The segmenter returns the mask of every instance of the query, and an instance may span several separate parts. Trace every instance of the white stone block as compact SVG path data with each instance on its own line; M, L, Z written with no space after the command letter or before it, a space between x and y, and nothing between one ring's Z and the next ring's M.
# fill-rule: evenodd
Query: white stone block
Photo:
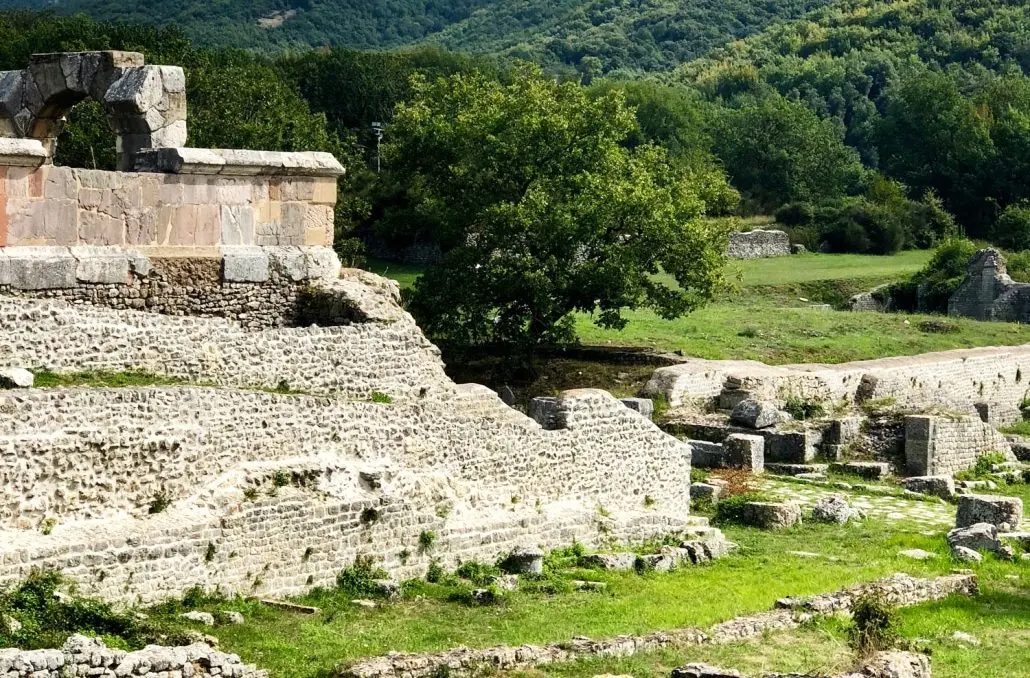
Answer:
M228 282L252 282L256 283L265 282L269 279L269 256L263 247L225 247L223 251L223 281Z

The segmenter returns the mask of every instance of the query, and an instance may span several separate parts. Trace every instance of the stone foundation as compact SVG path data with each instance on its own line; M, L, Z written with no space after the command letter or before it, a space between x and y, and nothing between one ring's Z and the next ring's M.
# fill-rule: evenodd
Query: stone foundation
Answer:
M727 256L732 259L748 259L787 256L792 254L790 242L787 233L779 230L756 230L745 232L730 232Z

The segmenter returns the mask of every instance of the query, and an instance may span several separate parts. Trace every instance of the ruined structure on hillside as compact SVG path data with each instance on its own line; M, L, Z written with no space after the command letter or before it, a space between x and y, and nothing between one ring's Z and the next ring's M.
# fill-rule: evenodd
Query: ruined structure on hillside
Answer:
M711 557L721 552L719 532L689 515L691 444L673 438L604 391L568 391L555 402L555 423L547 428L507 406L485 386L455 384L445 375L439 353L400 306L397 284L361 271L342 271L332 248L335 181L344 169L328 154L182 149L186 131L181 69L143 65L141 56L117 52L36 56L26 71L0 75L0 168L0 368L47 369L58 373L143 371L184 385L0 391L0 473L6 479L0 509L0 585L13 582L39 567L60 569L85 592L113 600L153 602L199 586L228 593L284 595L328 584L360 555L372 555L394 575L422 575L430 562L496 558L518 547L598 546L679 533ZM71 169L49 164L64 112L85 95L103 101L119 134L124 172Z
M949 299L948 314L954 316L963 316L981 320L1017 322L1024 323L1030 321L1030 283L1016 283L1007 273L1005 258L997 249L987 248L977 252L967 265L967 278Z

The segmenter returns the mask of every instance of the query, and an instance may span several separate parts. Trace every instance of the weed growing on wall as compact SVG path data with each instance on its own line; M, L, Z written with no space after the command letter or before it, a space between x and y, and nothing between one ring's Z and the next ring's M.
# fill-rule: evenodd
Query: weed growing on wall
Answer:
M380 588L375 584L375 580L389 578L388 573L376 565L373 556L359 555L352 566L341 571L337 576L337 588L349 595L356 597L373 597L381 594Z
M152 515L161 513L171 506L172 501L170 496L164 488L163 488L155 494L148 507L148 513Z

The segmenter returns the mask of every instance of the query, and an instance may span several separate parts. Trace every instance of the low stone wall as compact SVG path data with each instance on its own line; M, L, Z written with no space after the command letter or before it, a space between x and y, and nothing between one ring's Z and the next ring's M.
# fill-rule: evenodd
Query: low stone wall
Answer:
M1009 442L991 426L983 422L978 417L908 416L905 423L905 455L907 472L913 476L950 475L972 468L980 455L990 452L1003 453L1011 461L1015 461Z
M635 541L698 526L689 516L690 446L671 437L603 391L568 392L559 402L565 429L548 431L505 405L485 387L465 387L448 396L387 404L197 388L57 389L7 395L2 406L0 470L8 479L3 500L0 583L15 582L36 567L54 567L76 580L85 592L116 600L159 600L198 585L234 593L295 594L317 585L331 585L335 574L362 554L375 555L390 571L407 576L421 575L432 557L453 564L460 558L492 559L521 544L555 547L576 541L595 546L610 540ZM422 533L435 534L431 547L424 546ZM166 510L149 516L158 499Z
M748 259L785 256L791 255L791 248L789 237L784 231L776 230L755 230L744 232L730 232L727 256L732 259Z
M218 676L225 678L266 678L267 673L251 665L242 664L239 656L220 652L200 643L182 647L149 646L144 650L129 652L108 648L101 640L75 635L68 639L61 649L43 650L0 649L0 674L10 678L66 678L70 676L89 676L99 678L125 678L131 676L158 678L203 678Z
M730 407L748 397L784 403L790 396L832 405L839 403L850 405L871 400L892 399L898 406L917 409L934 407L945 408L964 413L983 405L992 410L991 420L1000 424L1019 420L1018 406L1030 387L1030 346L1025 346L965 349L834 365L808 364L769 366L754 362L689 360L682 365L659 368L646 389L650 395L663 395L675 406L695 398L710 400L717 387L722 407Z
M430 678L444 671L449 675L459 677L479 675L485 669L505 671L526 671L541 666L599 657L624 657L675 646L732 643L777 631L794 629L816 617L848 611L856 599L871 592L877 592L896 605L909 606L942 599L954 594L973 595L978 591L974 575L954 575L927 580L899 574L883 580L808 599L781 601L776 610L738 618L715 626L707 634L698 629L681 629L641 636L625 636L599 641L578 637L569 642L543 646L497 647L479 650L462 647L440 653L414 654L400 653L359 661L342 670L339 678Z
M313 326L249 332L235 323L218 319L172 317L150 313L110 310L50 301L0 297L0 366L63 372L96 371L138 371L229 387L276 389L281 386L310 393L336 393L347 397L367 399L376 390L397 398L414 397L424 389L432 395L454 387L444 374L438 350L423 336L411 317L397 306L398 288L387 280L355 271L334 282L319 282L307 299L318 301L318 308L301 308L306 320L338 326ZM276 307L296 314L298 288L261 288L277 295ZM240 302L257 293L253 290L240 290ZM196 262L182 270L195 270Z
M117 309L130 309L170 315L228 318L251 330L305 324L312 305L312 285L337 278L341 269L334 251L323 247L231 247L193 252L203 256L183 256L170 249L102 247L22 247L0 249L0 295L40 299L52 299Z

